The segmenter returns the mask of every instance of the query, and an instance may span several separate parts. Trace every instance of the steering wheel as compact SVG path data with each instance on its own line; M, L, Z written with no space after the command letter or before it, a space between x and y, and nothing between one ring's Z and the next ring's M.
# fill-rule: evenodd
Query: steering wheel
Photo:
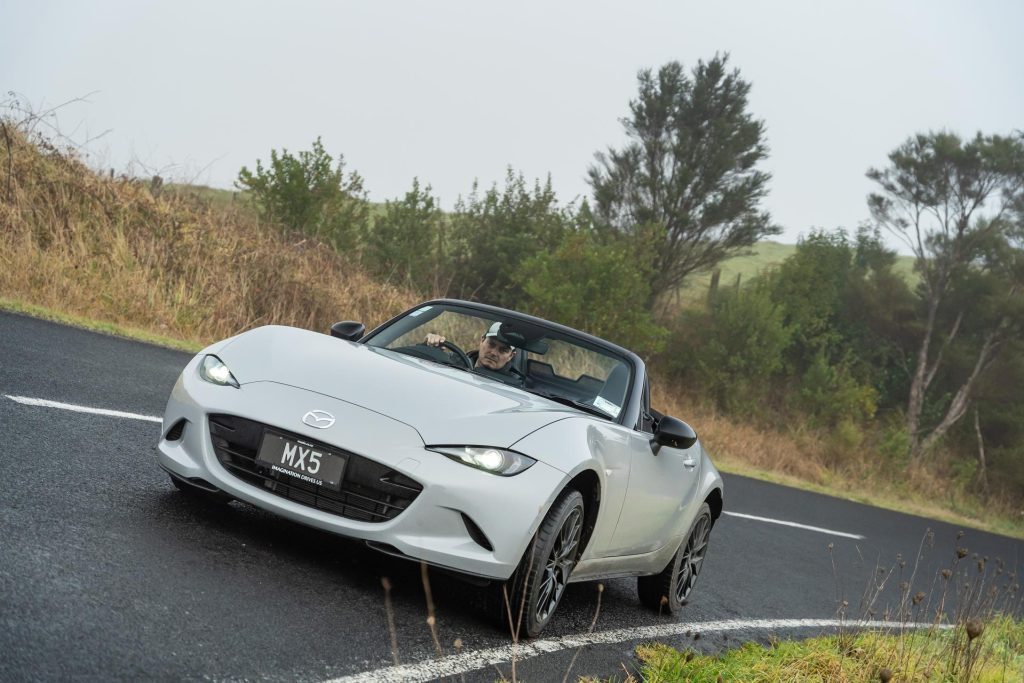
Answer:
M447 340L440 343L438 347L447 349L464 364L466 368L471 370L474 366L474 363L462 349L452 342Z

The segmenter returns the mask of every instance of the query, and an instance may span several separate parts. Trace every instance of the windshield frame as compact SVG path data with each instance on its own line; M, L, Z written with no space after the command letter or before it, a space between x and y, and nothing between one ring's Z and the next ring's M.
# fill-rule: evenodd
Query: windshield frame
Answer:
M605 340L569 327L533 316L490 305L453 299L436 299L421 303L388 320L367 333L358 343L378 348L387 349L378 339L387 331L387 344L423 323L418 319L426 307L436 307L440 309L427 319L432 319L446 309L484 319L506 319L544 328L545 332L550 331L552 338L563 340L594 352L613 357L625 365L630 374L622 408L616 417L608 415L605 420L634 429L639 422L641 410L640 401L645 373L644 363L635 353ZM580 410L582 414L601 419L598 415ZM508 386L530 391L514 384L502 382Z

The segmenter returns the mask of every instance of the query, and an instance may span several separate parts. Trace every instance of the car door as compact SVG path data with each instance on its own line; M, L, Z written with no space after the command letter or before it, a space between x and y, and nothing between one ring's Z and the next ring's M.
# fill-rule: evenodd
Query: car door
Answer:
M686 531L685 510L689 508L697 492L700 474L700 446L698 442L688 449L680 449L663 446L655 451L650 442L653 437L649 407L649 389L645 384L644 409L640 422L630 435L632 456L626 494L618 521L607 554L613 556L640 554L655 551Z

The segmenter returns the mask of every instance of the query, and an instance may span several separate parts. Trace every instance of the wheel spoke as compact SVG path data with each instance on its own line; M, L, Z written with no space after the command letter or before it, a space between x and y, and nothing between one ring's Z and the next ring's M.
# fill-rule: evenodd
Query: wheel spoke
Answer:
M544 566L543 582L538 588L536 608L536 618L540 621L545 621L554 609L561 597L573 567L582 531L582 511L577 507L567 517L558 531L552 548Z
M675 591L677 600L681 602L685 600L692 589L702 565L709 539L710 525L710 519L706 516L702 516L697 522L682 551L683 555L680 559Z
M546 576L540 588L538 598L538 614L547 607L548 601L553 591L553 585L554 581L552 576Z

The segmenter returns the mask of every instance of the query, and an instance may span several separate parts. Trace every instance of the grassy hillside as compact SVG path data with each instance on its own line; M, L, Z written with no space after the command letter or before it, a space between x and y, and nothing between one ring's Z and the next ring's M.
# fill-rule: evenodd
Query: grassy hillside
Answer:
M720 286L734 286L737 282L744 284L778 266L796 252L796 245L784 244L772 241L762 241L753 246L748 253L725 260L719 266L720 272ZM704 300L712 277L711 271L696 275L687 281L677 299L683 305ZM916 276L913 271L914 261L912 257L898 256L893 270L904 277L910 283L916 282Z
M324 330L343 317L359 318L371 326L412 305L418 297L405 290L375 281L330 247L260 225L244 202L224 200L224 193L201 188L153 188L150 183L98 176L73 157L30 144L15 131L12 148L10 193L0 204L0 246L0 297L80 317L142 330L200 345L261 324L274 323Z

